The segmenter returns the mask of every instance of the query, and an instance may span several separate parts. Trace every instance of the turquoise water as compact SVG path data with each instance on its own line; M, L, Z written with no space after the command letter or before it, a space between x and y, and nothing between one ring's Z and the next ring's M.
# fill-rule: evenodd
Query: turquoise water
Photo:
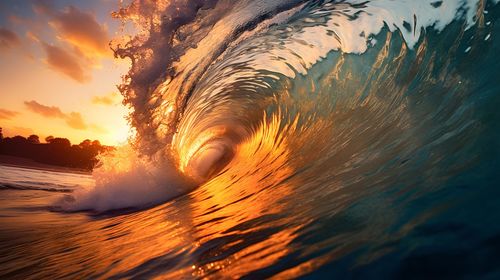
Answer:
M129 74L131 82L122 88L129 104L136 110L130 117L139 134L135 148L152 158L133 158L125 148L125 156L110 157L92 176L0 167L0 278L214 278L281 279L298 278L495 279L500 277L500 180L500 114L499 6L496 1L350 1L284 1L279 3L236 1L229 3L202 0L197 14L177 1L166 8L128 10L129 16L179 12L158 31L149 30L150 41L133 42L137 47L117 51L136 60ZM162 42L171 30L175 40ZM154 55L141 56L146 50Z

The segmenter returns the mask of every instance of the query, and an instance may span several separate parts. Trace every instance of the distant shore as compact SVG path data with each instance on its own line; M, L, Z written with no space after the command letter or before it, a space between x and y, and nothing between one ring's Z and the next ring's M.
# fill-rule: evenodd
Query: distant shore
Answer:
M90 175L92 172L84 169L65 167L46 164L40 163L30 159L19 157L4 155L0 155L0 165L25 168L32 169L59 172L82 174Z

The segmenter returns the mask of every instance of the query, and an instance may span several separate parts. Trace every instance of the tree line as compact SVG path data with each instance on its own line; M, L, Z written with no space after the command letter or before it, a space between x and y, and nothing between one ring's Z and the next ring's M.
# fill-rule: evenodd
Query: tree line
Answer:
M88 139L83 141L77 145L72 145L68 139L64 138L49 136L45 138L45 143L40 142L39 136L35 135L31 135L27 138L22 136L7 137L3 137L1 127L0 130L0 154L21 157L31 159L37 162L47 164L88 170L92 170L98 163L97 155L115 149L111 146L101 145L97 139L93 141Z

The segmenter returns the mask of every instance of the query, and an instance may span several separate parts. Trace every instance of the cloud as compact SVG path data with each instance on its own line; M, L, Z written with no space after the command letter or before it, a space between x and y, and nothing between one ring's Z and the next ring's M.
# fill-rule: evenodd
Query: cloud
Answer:
M54 70L60 72L77 81L81 83L86 82L90 80L90 76L87 72L87 69L77 57L68 52L62 48L55 46L42 42L42 45L46 53L47 57L46 61L49 66Z
M83 119L80 113L77 112L63 113L59 107L53 106L49 106L43 105L33 100L31 101L25 101L24 103L30 111L49 118L56 118L60 119L65 120L66 124L72 128L80 130L84 130L88 128L88 126Z
M54 18L54 25L60 36L64 39L86 52L93 51L101 55L106 55L110 52L108 44L109 40L106 27L98 23L92 14L83 12L72 6L70 6L61 13L59 13Z
M20 45L22 43L21 42L18 36L12 31L8 29L1 27L0 28L0 49L7 49L15 47Z
M0 108L0 120L8 120L18 115L19 113L20 112L12 111L5 109Z
M52 0L40 0L38 1L33 1L33 9L36 13L43 14L51 14L54 9L54 4Z
M53 118L65 118L65 114L60 110L60 108L53 106L49 106L43 105L33 100L31 101L25 101L24 103L27 107L31 111L46 117Z
M33 6L36 13L47 15L50 19L49 24L55 29L57 38L70 44L81 51L88 57L105 56L109 56L111 53L108 45L109 39L107 27L98 23L95 17L92 13L83 11L73 6L69 6L61 10L57 10L50 2L44 1L39 1Z
M87 129L87 126L84 121L80 113L74 112L72 112L66 115L66 123L71 127L75 129L79 129L82 130Z
M102 58L112 58L112 52L109 46L110 39L107 26L98 22L93 12L82 10L74 6L61 7L56 5L54 1L48 0L33 1L33 11L38 15L37 20L16 18L12 18L11 21L24 22L29 27L26 35L31 41L40 44L45 52L47 65L53 70L59 72L76 81L82 83L90 81L92 77L91 73L92 69L100 67ZM51 27L47 29L47 24ZM51 33L47 34L48 29Z
M109 106L118 104L119 102L119 94L115 93L113 93L103 96L94 96L92 99L92 104Z

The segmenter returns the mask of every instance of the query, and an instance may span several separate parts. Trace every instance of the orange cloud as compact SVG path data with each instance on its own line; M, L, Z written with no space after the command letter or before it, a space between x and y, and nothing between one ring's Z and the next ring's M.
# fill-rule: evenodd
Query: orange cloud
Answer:
M94 15L88 12L81 11L77 7L71 6L67 7L61 11L58 10L47 2L37 2L34 6L34 10L38 13L47 15L50 19L50 24L56 32L59 39L68 43L82 52L88 57L105 56L109 56L111 53L108 45L109 39L107 27L98 23Z
M116 93L111 93L111 94L103 96L94 96L92 99L92 104L109 106L118 104L119 102L119 95Z
M12 48L21 44L21 42L18 36L12 31L8 29L1 27L0 28L0 49L7 49Z
M84 130L88 128L80 113L76 112L67 113L67 114L63 113L59 107L53 106L49 106L43 105L33 100L31 101L25 101L24 103L30 111L49 118L57 118L65 120L66 124L71 127L75 129Z
M107 55L111 52L108 45L109 39L106 27L101 25L96 21L95 16L88 13L83 12L72 6L70 6L61 13L55 16L53 24L61 37L75 46L81 49L85 52L93 51L98 54L103 55Z
M44 22L37 21L35 22L28 21L29 30L26 32L26 36L33 41L41 44L47 56L46 60L47 64L51 69L61 73L81 83L87 82L91 80L91 70L100 66L100 59L104 57L112 57L112 53L108 44L110 39L108 35L108 30L106 24L100 24L93 13L81 10L73 6L69 6L61 9L53 5L52 1L35 1L33 5L33 10L39 15L43 17ZM41 26L45 27L47 20L54 33L55 41L49 44L42 41L35 31ZM20 21L24 19L13 18L11 21Z
M42 46L43 46L47 56L46 63L54 70L60 72L77 81L81 83L86 82L90 80L90 76L87 72L86 74L87 68L78 60L79 59L62 48L55 46L50 45L42 42Z
M80 113L74 112L72 112L66 115L66 123L71 127L75 129L79 129L82 130L87 129L87 126L84 121Z
M18 115L19 113L20 112L12 111L5 109L0 108L0 120L7 120L12 118Z
M43 105L33 100L31 101L25 101L24 103L28 108L30 110L33 112L37 113L46 117L57 118L64 118L65 116L59 108L54 106L49 106Z

